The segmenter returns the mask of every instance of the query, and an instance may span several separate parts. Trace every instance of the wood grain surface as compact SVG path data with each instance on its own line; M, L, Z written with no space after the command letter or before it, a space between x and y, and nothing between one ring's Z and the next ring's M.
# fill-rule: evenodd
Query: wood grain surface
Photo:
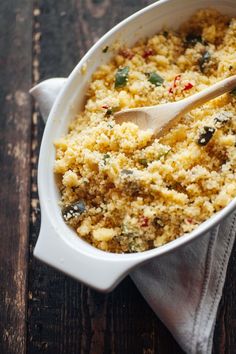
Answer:
M0 120L0 179L1 183L0 190L0 310L0 353L24 353L26 346L26 296L27 274L28 241L30 190L30 153L31 131L31 101L27 91L31 87L32 43L32 4L26 0L9 0L0 3L0 105L1 109Z
M30 86L44 79L55 76L67 76L89 47L110 28L129 15L155 1L134 0L2 0L0 4L0 78L1 82L0 95L1 110L0 119L0 175L1 179L0 220L0 354L16 354L20 353L37 354L43 353L50 354L177 354L183 353L171 335L145 302L129 278L125 279L112 293L106 295L95 292L34 259L32 252L38 236L40 221L40 209L38 200L36 179L38 154L44 126L36 105L31 102L27 92ZM224 354L236 354L236 285L235 281L236 267L236 248L234 248L228 270L224 291L217 318L214 342L214 353Z

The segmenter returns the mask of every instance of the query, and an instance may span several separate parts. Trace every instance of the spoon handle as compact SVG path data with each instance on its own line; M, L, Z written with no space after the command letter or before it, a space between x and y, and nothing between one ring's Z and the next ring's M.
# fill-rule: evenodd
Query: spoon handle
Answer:
M180 101L179 100L179 104L182 106L181 113L181 114L189 112L189 111L198 106L200 106L209 101L219 96L236 88L236 75L235 75L218 82L210 87L205 89L200 92L195 94Z

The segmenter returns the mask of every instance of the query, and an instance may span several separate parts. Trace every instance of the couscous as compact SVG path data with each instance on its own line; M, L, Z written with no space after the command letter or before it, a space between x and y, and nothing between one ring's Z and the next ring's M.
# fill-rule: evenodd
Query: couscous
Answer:
M139 42L132 48L121 47L115 50L114 56L108 64L102 66L94 73L88 90L84 109L70 125L68 134L55 142L56 154L55 173L58 177L63 218L82 238L94 246L105 251L120 253L145 251L162 245L191 231L215 213L225 207L236 195L236 90L217 98L185 115L178 124L158 140L150 131L142 131L133 123L114 124L114 112L121 109L159 104L182 99L197 92L218 81L236 73L236 19L231 19L212 9L199 11L177 31L166 28L151 38ZM103 50L103 55L114 49L105 46Z

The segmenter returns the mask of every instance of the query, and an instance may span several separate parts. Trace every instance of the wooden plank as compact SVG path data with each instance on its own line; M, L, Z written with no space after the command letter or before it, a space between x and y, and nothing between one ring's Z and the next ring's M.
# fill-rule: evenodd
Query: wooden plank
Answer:
M28 92L31 85L31 42L32 30L31 23L32 13L31 2L27 0L10 0L0 2L0 92L0 105L1 109L0 122L0 178L1 182L0 197L0 291L0 352L5 354L12 353L25 353L26 343L26 287L28 244L28 229L29 217L28 212L30 183L30 148L31 104Z
M39 206L37 198L36 174L37 158L44 125L36 110L33 115L32 146L32 197L30 237L29 287L28 338L28 353L87 354L115 353L120 354L130 353L140 354L178 354L183 353L163 324L158 319L145 302L129 278L125 279L111 294L105 295L93 291L64 275L40 263L32 257L32 250L35 244L39 230L40 218ZM35 4L34 33L34 82L54 76L65 76L69 74L79 59L94 42L104 33L115 24L132 13L154 1L136 0L95 0L84 1L80 0L36 0ZM215 339L215 353L236 353L236 346L233 332L236 318L236 305L233 297L236 291L236 284L232 280L232 273L235 269L236 250L234 250L221 307L217 322L217 329Z

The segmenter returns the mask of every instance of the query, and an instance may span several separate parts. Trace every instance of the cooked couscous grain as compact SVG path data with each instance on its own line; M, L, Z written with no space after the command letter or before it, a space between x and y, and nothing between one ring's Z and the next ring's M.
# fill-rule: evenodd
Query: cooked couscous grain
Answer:
M83 238L96 247L109 252L139 252L157 247L193 230L201 223L226 206L236 195L236 93L225 94L184 116L181 121L164 136L157 140L151 131L142 131L132 123L114 124L114 112L126 108L154 105L178 100L202 90L213 83L236 73L236 21L209 9L199 11L177 31L166 29L153 37L138 43L132 48L119 48L110 62L102 66L94 73L87 95L87 100L84 109L71 124L67 135L55 143L56 151L55 173L59 176L60 183L62 214L66 222ZM108 49L102 51L105 56Z

